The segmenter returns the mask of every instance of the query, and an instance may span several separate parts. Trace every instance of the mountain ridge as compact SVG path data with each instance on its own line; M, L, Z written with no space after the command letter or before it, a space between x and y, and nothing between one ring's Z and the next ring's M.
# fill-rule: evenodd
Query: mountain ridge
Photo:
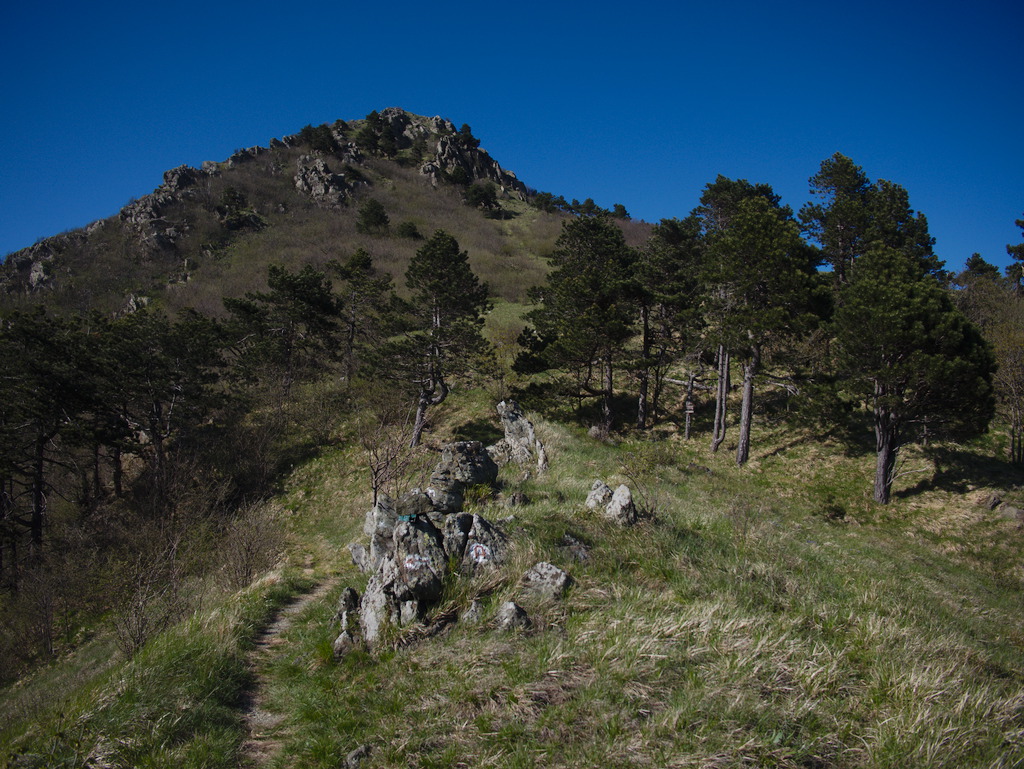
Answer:
M358 120L311 126L261 145L238 149L223 161L205 161L199 168L182 165L164 171L163 182L151 192L129 201L119 212L80 228L45 238L31 246L8 254L0 268L0 290L8 299L23 300L34 294L64 290L81 275L88 275L90 265L110 259L99 252L117 252L124 260L161 266L167 283L188 280L195 267L246 234L283 224L315 209L325 216L332 212L345 215L360 198L376 192L379 184L394 185L393 169L382 170L374 164L391 161L399 168L413 171L435 190L492 184L499 201L526 203L534 193L512 172L505 169L481 147L466 125L459 129L447 118L416 115L394 106ZM128 302L131 295L155 291L153 285L137 275L117 286L121 301Z

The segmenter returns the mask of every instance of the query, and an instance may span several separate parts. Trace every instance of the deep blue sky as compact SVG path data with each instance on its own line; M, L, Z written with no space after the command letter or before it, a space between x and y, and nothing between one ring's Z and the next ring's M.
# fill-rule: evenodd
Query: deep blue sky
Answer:
M621 201L636 219L684 216L696 203L703 186L720 174L771 184L795 210L808 200L807 180L834 151L849 155L872 179L887 178L907 187L913 207L927 215L940 257L954 270L975 250L999 266L1007 264L1005 245L1024 239L1013 221L1024 216L1024 44L1024 6L1019 0L962 2L688 2L488 3L244 2L112 3L10 3L0 15L0 256L39 239L114 214L131 198L154 190L166 168L224 159L235 150L336 118L353 119L392 105L469 124L493 157L532 187L609 206Z

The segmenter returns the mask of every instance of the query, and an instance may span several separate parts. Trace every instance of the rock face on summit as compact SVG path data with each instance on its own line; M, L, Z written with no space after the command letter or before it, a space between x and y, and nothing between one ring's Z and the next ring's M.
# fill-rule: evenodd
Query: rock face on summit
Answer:
M309 155L302 155L297 162L297 169L294 179L297 190L309 196L319 205L326 207L338 207L343 203L349 192L344 175L333 173L322 158Z

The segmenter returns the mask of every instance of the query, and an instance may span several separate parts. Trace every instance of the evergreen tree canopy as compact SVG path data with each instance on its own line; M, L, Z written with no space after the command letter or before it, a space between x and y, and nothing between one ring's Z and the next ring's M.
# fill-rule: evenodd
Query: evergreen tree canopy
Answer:
M248 292L243 299L225 299L224 304L232 315L239 356L238 369L250 376L257 376L265 366L272 366L281 372L283 389L286 394L302 368L313 367L330 358L334 352L333 337L337 331L342 305L333 292L331 283L325 274L308 265L297 272L291 272L282 266L272 265L268 269L268 292Z
M845 283L847 273L856 258L866 251L870 218L868 201L871 183L861 167L854 164L851 159L836 152L832 157L822 162L819 172L810 178L810 191L822 200L818 203L808 203L800 211L800 219L806 233L820 246L824 260L830 265L839 283Z

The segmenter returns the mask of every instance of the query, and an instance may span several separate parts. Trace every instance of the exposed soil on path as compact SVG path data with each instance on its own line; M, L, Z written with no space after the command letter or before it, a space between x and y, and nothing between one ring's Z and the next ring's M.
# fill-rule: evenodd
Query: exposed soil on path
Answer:
M264 673L267 662L281 652L285 642L282 636L290 628L295 617L311 604L321 599L337 584L337 580L327 580L319 584L311 591L296 597L280 609L275 617L260 633L255 640L255 647L250 654L250 664L254 674L253 684L243 699L241 707L248 736L242 747L243 766L260 767L267 765L280 749L282 744L276 733L277 727L286 719L284 714L274 713L266 709L266 687Z

